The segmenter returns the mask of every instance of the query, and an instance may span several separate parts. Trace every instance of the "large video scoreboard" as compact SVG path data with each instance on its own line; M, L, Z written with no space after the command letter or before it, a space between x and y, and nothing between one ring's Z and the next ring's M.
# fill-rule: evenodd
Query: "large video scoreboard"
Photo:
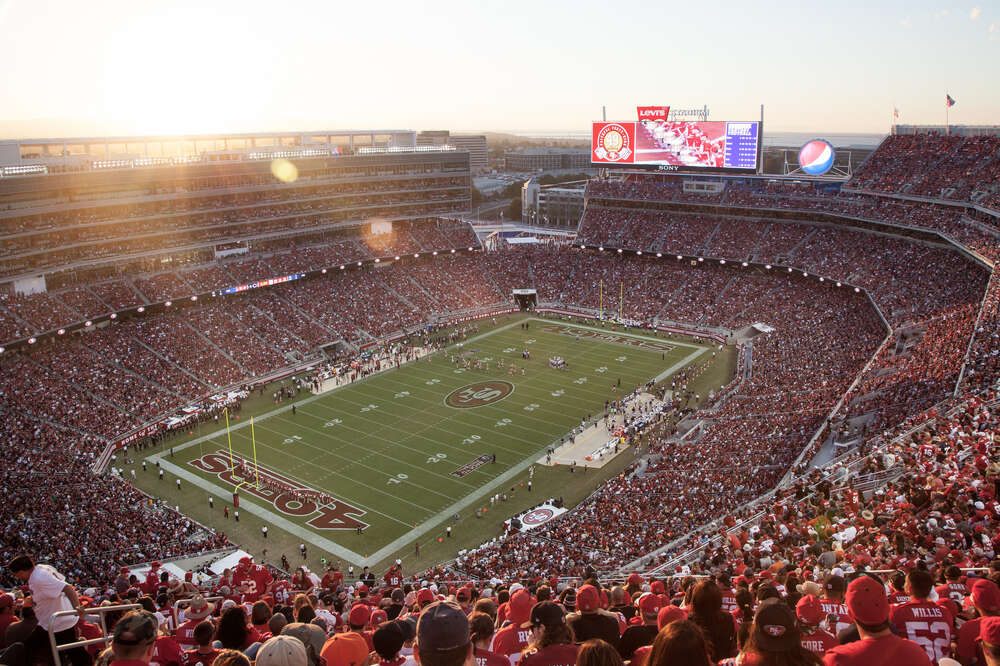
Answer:
M757 170L760 157L761 139L761 123L757 121L678 121L643 120L635 122L593 122L591 154L592 165L601 167L617 165L667 171L739 172L750 173Z

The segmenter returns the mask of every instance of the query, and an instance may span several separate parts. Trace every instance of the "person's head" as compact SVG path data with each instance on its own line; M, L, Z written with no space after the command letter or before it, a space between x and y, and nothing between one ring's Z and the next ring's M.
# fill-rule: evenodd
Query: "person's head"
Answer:
M361 603L356 603L350 610L348 614L348 623L351 630L359 632L364 630L370 619L371 615L371 608L367 604Z
M487 648L494 633L494 619L486 613L478 612L474 612L469 617L471 641L478 647Z
M416 657L421 666L462 666L472 659L473 650L471 639L469 620L459 605L453 602L440 601L427 606L420 615L417 626L417 644Z
M498 610L496 603L492 599L486 598L481 598L476 603L473 610L478 613L483 613L489 616L495 621L497 616Z
M304 645L309 665L310 666L317 666L321 658L321 654L326 638L326 633L319 627L312 624L296 623L292 623L284 626L280 633L283 636L289 636L298 640Z
M804 664L820 664L819 658L809 658L810 652L802 647L800 634L796 625L796 616L785 603L774 603L761 607L755 616L752 628L742 652L757 654L764 658L765 663L770 662Z
M248 633L246 616L242 607L237 605L230 607L224 611L220 619L217 632L217 638L222 644L223 648L229 649L242 650L246 643Z
M601 639L591 639L581 644L577 657L576 666L622 666L623 661L617 650L607 642Z
M211 666L251 666L251 661L241 651L234 649L222 649Z
M280 635L271 638L261 645L257 653L255 662L256 666L309 666L305 645L298 639L287 635Z
M825 616L820 599L814 595L808 594L799 599L796 606L796 614L801 626L806 627L805 631L810 633L821 623Z
M993 616L1000 613L1000 587L990 579L979 579L972 585L971 594L973 604L981 616Z
M926 600L930 595L934 585L933 577L927 569L914 568L906 575L905 591L913 598L917 600Z
M268 626L268 631L273 635L279 635L288 623L287 619L283 613L278 612L273 614L268 620L267 624Z
M853 580L848 587L845 600L851 619L856 623L862 636L881 633L887 630L889 626L889 605L883 584L866 575Z
M595 586L587 584L579 588L576 599L576 608L583 614L596 614L600 608L600 594Z
M982 619L980 624L978 640L984 654L988 666L1000 666L1000 617L990 616Z
M209 620L203 620L194 628L193 635L195 641L199 647L205 647L210 644L215 633L215 627Z
M270 606L265 601L256 601L251 608L251 623L254 625L262 625L268 622L272 614Z
M146 611L134 611L123 616L115 626L112 635L112 646L115 661L136 661L149 662L153 655L157 633L157 622L154 616Z
M686 666L713 666L709 654L709 648L701 629L695 624L688 620L678 620L667 625L657 634L646 662L645 666L671 666L682 663Z
M845 581L843 577L839 575L831 575L826 578L824 585L824 598L839 601L843 599L845 590Z
M8 562L8 568L15 577L22 582L26 582L30 576L34 568L34 562L28 555L18 555Z
M557 644L568 644L573 642L572 631L566 623L564 608L553 600L539 603L532 607L528 621L522 624L520 628L530 628L532 632L532 647L538 649Z
M400 623L394 622L384 622L377 627L372 635L372 639L374 650L384 662L389 662L396 659L405 642L406 635Z
M694 587L691 598L692 611L692 616L704 619L711 619L718 615L722 608L722 599L721 590L715 582L709 579L705 579L697 583Z
M316 616L314 608L308 604L299 607L295 613L295 621L299 623L310 623Z

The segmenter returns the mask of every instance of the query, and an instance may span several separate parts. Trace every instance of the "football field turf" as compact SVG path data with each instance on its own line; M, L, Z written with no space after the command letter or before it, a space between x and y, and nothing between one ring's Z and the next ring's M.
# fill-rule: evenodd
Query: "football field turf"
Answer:
M232 503L232 487L245 479L230 471L231 459L253 469L254 446L262 486L254 477L240 489L240 513L268 526L271 545L290 540L337 559L356 564L376 563L427 535L440 533L456 514L463 516L489 504L488 497L503 490L586 417L601 414L605 404L650 379L668 377L690 363L704 361L712 346L538 318L522 319L468 339L426 358L297 402L294 416L288 403L257 413L251 426L248 413L233 421L228 436L224 428L175 447L174 456L160 459L171 480L179 478L185 490L179 496L146 475L140 486L187 511L192 502L204 507L212 494L218 507ZM538 501L562 494L559 487L536 487ZM489 363L489 371L463 368L462 358ZM549 357L565 358L568 369L549 368ZM274 487L278 484L303 490L297 497ZM225 529L218 508L213 526ZM531 360L522 360L522 350L530 351ZM308 493L327 494L325 498L309 498Z

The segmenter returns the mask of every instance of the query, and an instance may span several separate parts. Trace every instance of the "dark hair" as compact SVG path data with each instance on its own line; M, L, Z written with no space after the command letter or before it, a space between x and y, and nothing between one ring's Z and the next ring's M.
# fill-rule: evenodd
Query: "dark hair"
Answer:
M536 601L539 602L549 600L551 600L552 596L552 591L550 587L546 585L542 585L537 588L536 594Z
M933 577L928 571L915 568L908 573L907 578L911 592L916 597L922 599L926 599L930 594L933 587Z
M887 618L884 622L877 624L868 624L857 621L855 623L858 627L868 633L873 634L879 633L884 631L890 627L890 623Z
M217 631L217 638L221 643L223 648L242 651L245 646L248 635L247 620L243 608L237 605L229 608L222 614Z
M763 647L759 641L760 631L757 625L751 630L743 650L743 654L752 653L758 655L759 659L754 661L755 666L822 666L823 662L816 654L803 647L801 643L801 635L793 619L795 615L793 610L787 609L789 622L787 635L783 636L790 648L786 651L771 651Z
M418 642L417 647L420 664L423 666L463 666L469 657L470 653L473 649L472 642L449 650L420 650Z
M474 612L483 613L487 615L495 622L498 610L494 600L486 598L488 599L479 599L473 608Z
M646 662L646 666L669 666L680 664L687 666L712 666L713 662L709 656L709 647L701 630L697 625L688 620L678 620L667 625L656 636Z
M251 662L241 651L234 649L224 649L219 652L211 666L251 666Z
M193 636L199 646L204 646L210 643L215 632L215 628L211 622L206 620L204 620L194 627Z
M577 654L576 666L622 666L623 662L622 657L615 648L605 641L598 638L588 640L581 644L580 648Z
M297 609L295 614L297 622L310 624L316 616L315 612L311 605L306 604Z
M470 637L473 642L483 640L487 640L493 636L494 632L494 620L488 614L481 612L474 612L469 616L470 630Z
M722 598L721 591L717 584L710 580L704 580L695 585L692 592L692 605L693 611L690 616L691 620L701 628L709 644L711 657L717 661L734 655L736 651L736 641L734 624L730 615L722 611Z
M12 573L18 573L18 572L31 570L34 566L32 559L26 555L19 555L10 560L8 567Z
M266 602L259 601L254 603L251 609L251 623L255 625L260 625L268 622L272 614L271 609Z

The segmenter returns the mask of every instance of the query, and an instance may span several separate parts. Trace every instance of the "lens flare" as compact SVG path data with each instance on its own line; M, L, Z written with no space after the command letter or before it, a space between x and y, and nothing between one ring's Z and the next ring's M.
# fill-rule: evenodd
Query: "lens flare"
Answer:
M286 159L282 158L277 158L270 163L271 171L275 178L284 183L291 183L297 180L298 174L297 168L293 163Z

